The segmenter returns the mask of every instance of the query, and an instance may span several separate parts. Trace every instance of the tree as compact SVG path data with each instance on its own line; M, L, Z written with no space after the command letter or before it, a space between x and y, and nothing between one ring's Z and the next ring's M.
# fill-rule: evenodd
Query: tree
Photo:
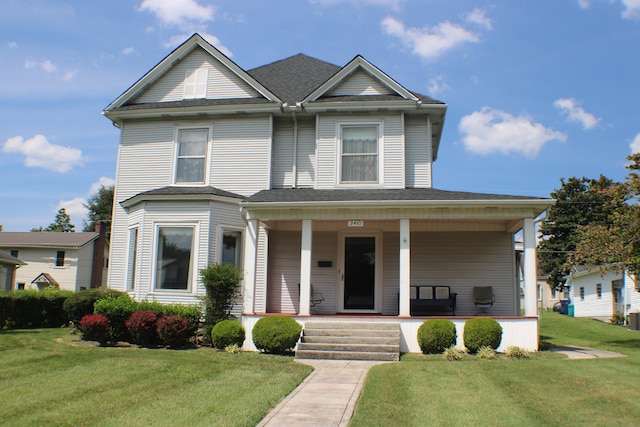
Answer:
M609 223L611 215L621 204L615 196L619 184L601 175L599 179L577 178L561 179L561 187L550 194L557 201L549 210L540 230L543 237L538 247L539 266L543 274L549 274L548 284L559 289L564 282L564 277L570 273L570 255L575 251L580 238L578 230L580 226L593 225L605 225Z
M70 216L67 214L65 208L61 208L56 214L54 222L45 228L41 227L32 229L31 232L75 232L75 225L72 224Z
M625 167L631 171L627 176L626 181L607 190L610 205L615 207L610 214L608 223L602 224L588 224L578 227L577 233L579 240L575 251L569 259L569 264L580 264L605 270L612 267L618 271L626 270L633 274L640 274L640 207L637 203L640 196L640 154L635 154L626 158L630 163Z
M84 227L83 231L88 232L94 231L96 222L101 221L111 221L114 195L114 186L105 187L103 184L100 189L95 194L91 195L84 207L88 209L88 222L84 221Z

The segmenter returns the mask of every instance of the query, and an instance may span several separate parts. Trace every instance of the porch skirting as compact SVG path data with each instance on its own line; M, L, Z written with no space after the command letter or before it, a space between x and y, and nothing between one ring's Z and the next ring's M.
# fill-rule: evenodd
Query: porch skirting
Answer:
M427 317L421 316L406 317L388 316L346 316L336 315L306 316L290 315L304 327L306 321L315 320L320 320L324 322L350 322L389 322L400 323L401 335L400 351L404 353L408 352L415 353L421 352L417 339L417 331L421 324L427 319L449 319L455 324L457 333L457 348L464 349L463 335L464 331L464 322L476 316L431 316ZM502 341L497 351L505 351L508 347L517 346L528 351L537 351L539 346L538 337L538 316L533 316L489 316L499 322L502 327ZM249 351L257 351L252 338L252 330L258 320L264 317L272 316L276 314L257 314L253 315L242 315L241 322L246 331L246 338L242 349Z

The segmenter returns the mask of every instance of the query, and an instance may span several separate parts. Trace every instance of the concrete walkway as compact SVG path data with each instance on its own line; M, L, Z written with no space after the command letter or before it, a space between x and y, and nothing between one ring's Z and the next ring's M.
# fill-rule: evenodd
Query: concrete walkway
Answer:
M280 402L257 426L264 427L316 426L321 427L340 426L347 426L349 422L360 394L363 382L369 369L377 364L390 362L363 361L321 360L299 359L298 362L313 366L315 370L291 393Z
M588 348L576 346L554 346L550 348L550 351L560 353L566 355L568 359L573 359L571 360L580 359L607 358L623 357L627 357L620 353L597 349Z

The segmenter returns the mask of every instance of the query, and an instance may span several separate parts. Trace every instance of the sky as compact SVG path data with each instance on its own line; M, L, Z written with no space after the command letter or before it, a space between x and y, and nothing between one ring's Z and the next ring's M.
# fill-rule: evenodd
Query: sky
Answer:
M640 0L489 0L485 1L389 0L113 0L105 2L78 0L0 0L0 223L5 231L26 231L52 223L59 208L65 208L79 232L86 217L85 201L102 186L114 184L120 132L101 114L104 108L196 31L246 71L302 52L342 67L359 54L408 89L441 100L448 105L439 154L433 170L433 185L437 189L545 197L561 186L561 178L575 177L625 179L627 156L640 149Z

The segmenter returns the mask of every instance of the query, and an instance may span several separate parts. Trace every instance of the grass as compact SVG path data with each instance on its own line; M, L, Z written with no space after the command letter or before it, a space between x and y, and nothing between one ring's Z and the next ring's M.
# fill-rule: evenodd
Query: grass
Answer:
M137 348L103 348L71 345L68 329L40 329L38 330L0 331L0 425L109 426L162 425L217 426L254 426L285 396L307 376L311 368L294 362L292 358L251 353L229 354L207 348L184 350L156 350Z
M431 356L408 354L403 356L401 363L375 366L369 373L350 426L419 426L428 425L449 426L472 425L511 426L583 426L637 425L640 414L640 336L639 332L586 319L568 317L553 313L543 313L541 324L541 338L550 344L585 346L621 352L629 357L610 359L569 360L558 354L546 352L532 353L530 359L518 360L498 359L485 361L468 355L461 361L445 361L441 355Z

